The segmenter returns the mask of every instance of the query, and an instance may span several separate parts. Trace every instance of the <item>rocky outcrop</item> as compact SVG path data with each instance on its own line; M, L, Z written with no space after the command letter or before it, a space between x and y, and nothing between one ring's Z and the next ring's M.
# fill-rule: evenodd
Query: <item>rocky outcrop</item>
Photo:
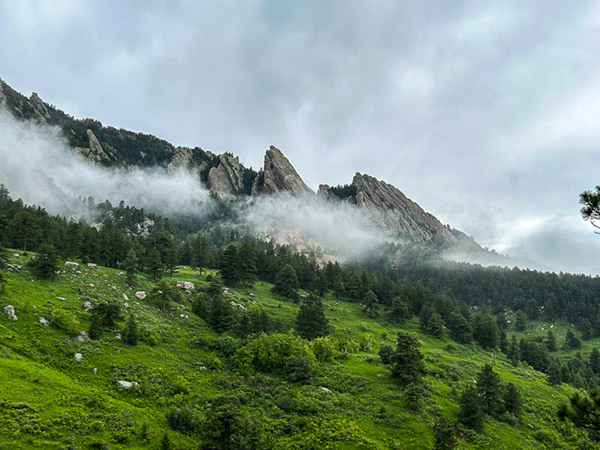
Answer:
M287 192L295 196L299 196L314 193L303 181L287 158L283 155L281 151L272 145L265 154L264 163L264 194L271 195L281 192Z
M86 129L89 144L89 148L81 147L76 147L75 149L76 153L85 158L89 160L92 164L101 163L105 163L111 160L110 158L104 150L102 146L97 138L91 129Z
M0 107L6 107L7 105L7 98L3 90L4 82L1 78L0 80Z
M29 98L29 101L35 112L38 120L42 123L46 124L52 119L48 110L46 106L37 93L33 92Z
M342 195L341 200L354 204L368 214L369 218L385 233L395 238L405 239L420 243L436 242L443 246L452 245L458 243L458 238L448 226L442 224L436 217L426 212L416 203L407 198L403 193L393 186L368 175L356 173L351 185L340 189L334 194L334 189L326 185L320 185L319 193L322 197L331 200Z
M243 180L244 168L240 163L238 157L234 157L231 153L225 153L219 156L220 165L211 168L208 174L208 184L210 190L222 198L232 193L236 193L243 192L244 186Z

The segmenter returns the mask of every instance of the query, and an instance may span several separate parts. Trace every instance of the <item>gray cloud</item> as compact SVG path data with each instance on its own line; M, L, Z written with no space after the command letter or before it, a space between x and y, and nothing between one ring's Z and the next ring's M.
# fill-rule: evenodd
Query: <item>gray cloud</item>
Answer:
M283 150L309 185L349 183L355 171L365 172L394 184L427 210L490 247L505 247L507 234L524 233L520 225L535 218L567 217L566 225L554 230L556 238L565 242L581 239L593 248L597 239L590 228L580 229L577 194L599 183L595 166L600 135L595 125L600 93L600 62L596 56L600 43L600 7L593 1L527 3L517 1L445 2L287 2L254 0L245 2L145 2L143 7L134 2L34 1L0 3L0 53L5 64L0 75L21 92L37 91L44 99L77 116L89 116L115 126L152 133L175 143L237 153L246 165L261 166L263 150L273 143ZM520 234L521 239L533 243L518 251L565 260L575 272L582 246L552 246L538 234Z

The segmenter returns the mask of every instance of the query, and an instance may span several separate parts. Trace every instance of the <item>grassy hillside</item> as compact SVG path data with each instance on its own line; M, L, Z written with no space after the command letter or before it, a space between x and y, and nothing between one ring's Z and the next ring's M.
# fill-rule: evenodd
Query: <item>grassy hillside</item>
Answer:
M515 383L523 399L523 413L520 419L507 415L501 420L487 420L481 432L474 432L458 423L459 449L572 449L595 448L572 425L559 422L555 416L556 406L575 391L567 385L551 387L542 374L522 365L514 368L502 354L486 352L476 345L460 345L448 339L436 339L420 333L417 318L403 324L402 328L365 316L360 305L340 301L327 294L323 300L326 315L334 329L329 341L337 343L333 357L317 359L310 377L296 381L285 372L264 370L247 364L243 356L252 342L214 332L206 322L191 312L191 296L185 294L180 304L159 305L136 299L135 291L151 291L155 284L139 275L133 288L127 285L124 273L108 268L64 267L53 281L37 281L25 268L26 256L8 262L24 266L23 271L9 274L0 306L14 305L18 321L0 315L0 449L76 449L99 448L122 449L197 448L200 439L215 430L211 425L226 423L248 442L239 442L239 448L306 449L433 449L435 419L442 416L456 423L461 390L474 379L484 364L492 364L503 383ZM394 347L397 331L415 333L421 343L426 369L419 413L410 408L402 389L376 354L383 343ZM67 327L41 323L40 317L59 322L60 312L79 321L76 331L89 329L91 316L83 306L87 300L93 305L106 300L118 301L125 315L116 330L104 333L100 339L81 341L69 334ZM260 307L285 330L292 327L300 305L273 297L270 284L258 281L252 288L230 289L228 298L248 308ZM163 278L171 286L179 280L194 282L197 291L207 284L205 276L181 266L174 275ZM127 346L117 335L131 313L138 323L140 340L136 346ZM524 333L544 335L550 324L535 323ZM567 323L555 325L559 339L565 334ZM118 381L136 382L131 388L120 387ZM587 355L593 343L579 350ZM318 353L314 343L304 343Z

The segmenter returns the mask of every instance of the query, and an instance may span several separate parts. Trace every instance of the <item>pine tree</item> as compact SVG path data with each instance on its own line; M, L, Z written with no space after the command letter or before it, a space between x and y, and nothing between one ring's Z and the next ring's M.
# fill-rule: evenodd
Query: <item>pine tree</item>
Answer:
M566 337L566 345L571 348L578 348L581 346L581 342L576 337L573 332L569 329L567 332Z
M505 388L503 397L504 401L504 408L510 413L517 417L520 417L522 408L522 399L520 394L516 386L512 383L508 383Z
M552 330L549 330L547 334L546 343L546 344L548 351L553 352L557 350L556 339Z
M127 344L133 346L137 345L138 339L138 332L137 323L133 315L134 314L130 314L126 326L123 331L122 336L123 341Z
M392 301L391 306L389 310L388 316L390 320L396 323L400 324L409 317L409 308L407 302L403 301L401 297L395 297Z
M518 331L525 331L527 324L527 317L525 313L521 310L516 311L516 316L515 329Z
M239 252L239 256L240 278L241 282L248 286L252 286L256 279L257 268L256 267L256 256L255 247L251 244L246 243L242 245Z
M126 258L123 263L123 267L126 272L127 277L127 281L130 286L133 285L139 261L135 252L133 248L128 251Z
M511 364L515 367L517 366L520 359L520 347L518 343L515 335L512 335L510 344L509 345L508 355L507 355L511 361Z
M451 450L455 449L457 445L457 441L453 424L449 421L443 417L440 417L436 422L434 426L434 433L435 441L434 450Z
M378 299L375 293L371 289L365 294L364 301L364 310L369 317L375 317L377 313Z
M451 331L452 337L455 341L461 344L469 344L472 339L472 330L471 326L466 318L460 313L460 312L456 311L451 314L451 317L449 327Z
M90 326L88 330L88 336L93 340L99 339L102 333L102 317L98 314L92 311L90 322Z
M151 275L153 280L157 280L161 277L163 266L160 253L158 249L153 246L146 255L145 265L147 269Z
M233 245L229 245L224 251L221 263L220 271L224 284L231 287L236 285L240 280L240 262L237 248Z
M561 384L561 370L559 364L555 361L553 361L549 366L547 370L547 380L549 384L555 386Z
M313 296L309 296L301 305L296 318L296 329L299 335L304 339L311 340L325 336L329 333L329 321L325 316L323 306L320 298Z
M591 369L595 374L599 374L600 372L600 353L596 347L594 347L591 352L589 359L589 365Z
M421 345L415 336L405 333L398 332L397 347L392 357L391 363L392 365L392 377L397 378L402 385L405 386L411 383L416 384L420 384L422 375L424 371L423 360L423 356L419 349Z
M483 414L477 389L473 385L468 385L462 392L459 402L460 408L459 407L458 418L461 423L475 430L480 430L483 424Z
M57 261L57 253L55 247L51 244L45 243L40 246L38 251L38 255L30 262L30 266L35 276L44 279L50 279L55 276L55 272L58 268Z
M444 324L441 315L435 311L431 316L426 326L426 332L432 336L439 339L443 339L443 334Z
M296 301L298 298L297 290L299 289L299 283L295 271L291 265L285 264L275 277L275 281L273 291L277 294L281 295L282 297Z
M498 411L501 403L501 394L502 396L500 377L488 363L482 369L477 376L477 388L482 406L483 412L489 415L492 415Z

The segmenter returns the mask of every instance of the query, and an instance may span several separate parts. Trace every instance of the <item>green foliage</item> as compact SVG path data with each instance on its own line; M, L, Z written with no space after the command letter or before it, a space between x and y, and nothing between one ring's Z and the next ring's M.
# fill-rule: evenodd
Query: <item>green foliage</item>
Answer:
M423 356L419 349L421 345L415 336L405 333L398 332L397 347L391 358L392 370L391 376L397 379L404 386L412 383L417 385L421 382L421 378L424 370L423 361L422 363Z
M80 328L80 324L78 319L71 313L61 308L54 308L50 316L50 322L56 327L64 330L71 336L75 336L79 334Z
M128 345L137 345L138 341L138 329L137 322L132 314L130 314L126 325L122 333L122 341Z
M575 426L583 429L587 432L590 439L596 442L600 442L600 391L591 391L588 396L577 392L570 397L568 403L562 403L557 410L557 414L560 420L572 422Z
M457 445L457 441L453 424L442 416L436 420L434 427L434 433L435 441L434 450L451 450L455 449Z
M323 306L320 298L310 295L302 302L296 318L296 330L301 337L308 340L312 340L329 334L329 321L325 316Z
M57 253L55 248L52 244L44 243L39 249L36 257L29 264L34 275L39 278L46 279L54 278L55 272L58 268L57 263Z
M479 397L479 394L475 386L469 385L462 391L459 402L460 408L458 414L458 420L465 425L475 430L480 430L482 427L484 418Z
M500 378L490 365L486 364L478 374L476 379L477 381L476 388L479 395L483 412L489 415L492 415L499 411L501 402L502 394Z
M298 295L297 291L300 287L296 273L294 269L290 264L285 264L275 277L275 282L273 288L273 292L287 299L296 301L298 299Z
M250 341L237 353L235 359L242 368L248 368L252 367L263 372L270 372L283 374L293 381L305 379L310 377L314 368L315 360L315 355L307 344L302 338L289 334L276 333L269 335L262 334Z

